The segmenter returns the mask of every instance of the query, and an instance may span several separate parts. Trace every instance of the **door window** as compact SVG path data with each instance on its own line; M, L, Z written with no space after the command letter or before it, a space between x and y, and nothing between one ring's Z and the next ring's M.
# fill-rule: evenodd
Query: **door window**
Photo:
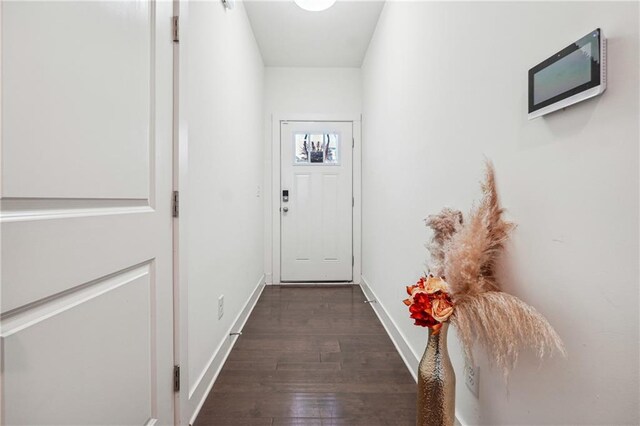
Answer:
M294 165L310 165L314 164L331 165L339 165L339 137L337 133L298 133L294 135L294 153L295 151Z

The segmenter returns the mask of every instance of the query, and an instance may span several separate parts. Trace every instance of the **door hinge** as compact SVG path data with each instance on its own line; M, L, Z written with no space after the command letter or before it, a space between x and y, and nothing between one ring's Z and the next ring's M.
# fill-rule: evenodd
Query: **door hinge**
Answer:
M179 17L175 15L172 19L172 30L173 42L179 43Z
M352 198L352 207L356 206L355 205L355 200L353 196Z
M180 367L179 365L175 365L173 369L173 382L174 392L179 392L180 390Z
M172 216L177 218L178 216L179 218L179 191L173 191L172 204Z
M352 148L356 147L355 146L355 141L353 137L352 139Z
M352 257L352 266L354 266L355 262L353 254Z

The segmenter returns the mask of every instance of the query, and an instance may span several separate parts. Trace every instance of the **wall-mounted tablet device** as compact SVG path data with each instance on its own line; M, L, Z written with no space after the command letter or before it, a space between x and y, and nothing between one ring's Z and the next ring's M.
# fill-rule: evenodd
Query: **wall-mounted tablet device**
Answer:
M606 88L606 40L599 28L576 41L529 70L528 79L528 115L529 119L535 118L598 95L604 92Z

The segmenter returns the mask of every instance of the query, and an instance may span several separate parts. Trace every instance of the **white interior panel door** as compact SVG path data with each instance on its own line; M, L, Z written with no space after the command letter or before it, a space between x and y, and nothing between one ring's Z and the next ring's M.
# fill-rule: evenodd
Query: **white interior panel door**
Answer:
M335 282L352 281L352 213L353 209L352 176L353 122L300 122L290 121L281 123L281 177L280 200L281 230L281 282Z
M90 1L54 2L3 1L2 6L2 149L0 229L1 253L0 347L2 362L0 423L4 425L72 424L132 425L173 424L173 348L171 176L172 172L172 71L171 2L136 1Z

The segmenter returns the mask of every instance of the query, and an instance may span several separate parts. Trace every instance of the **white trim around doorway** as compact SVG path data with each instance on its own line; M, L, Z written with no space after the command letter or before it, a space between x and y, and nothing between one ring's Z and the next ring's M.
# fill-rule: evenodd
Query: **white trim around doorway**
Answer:
M284 121L332 121L353 122L353 136L354 140L353 161L353 195L354 199L353 218L353 253L354 259L352 284L360 284L361 270L361 224L362 220L361 201L361 159L362 149L361 114L357 113L351 114L297 114L293 113L285 114L271 114L271 165L270 176L271 196L266 200L266 225L271 228L270 236L271 243L266 243L266 276L267 284L281 284L280 278L280 215L279 211L280 199L280 123ZM296 283L285 283L288 285Z

